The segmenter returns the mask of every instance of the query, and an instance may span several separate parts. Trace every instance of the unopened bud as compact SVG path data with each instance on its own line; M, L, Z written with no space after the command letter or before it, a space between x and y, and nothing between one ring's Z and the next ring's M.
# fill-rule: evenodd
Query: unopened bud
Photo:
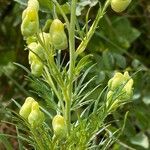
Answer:
M30 51L29 52L29 57L28 55L29 62L31 69L31 73L35 75L36 76L41 76L43 71L43 65L42 60L46 59L45 58L43 49L41 45L36 43L37 42L32 42L34 43L31 43L28 47Z
M65 137L66 131L66 129L64 117L61 116L61 115L57 115L53 118L52 122L52 126L54 131L55 136L60 137Z
M39 28L39 20L38 15L39 5L37 0L29 0L28 5L28 7L23 11L22 18L21 31L23 36L27 38L28 37L33 35L38 32Z
M68 47L67 38L66 34L64 30L64 26L62 22L58 19L57 19L53 20L53 21L50 27L50 33L52 41L52 43L55 49L62 50L67 48Z
M35 100L31 97L27 97L29 98L26 98L25 102L22 106L19 112L19 113L23 118L27 119L31 111L32 104Z
M111 109L116 108L122 103L127 100L131 98L133 91L133 80L129 75L127 71L124 74L118 73L115 74L114 77L109 80L108 84L108 88L109 90L107 94L106 101L107 99L106 103L106 107L111 108Z
M114 11L118 13L123 11L127 8L131 1L132 0L111 0L111 6Z
M43 112L41 112L39 108L39 105L36 101L32 103L31 113L29 114L28 119L29 124L33 127L37 127L43 123L45 119Z

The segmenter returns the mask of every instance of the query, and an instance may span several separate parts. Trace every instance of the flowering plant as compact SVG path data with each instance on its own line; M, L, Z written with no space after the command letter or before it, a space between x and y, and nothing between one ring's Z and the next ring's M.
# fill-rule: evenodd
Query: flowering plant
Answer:
M27 44L27 49L30 51L28 56L31 72L28 71L29 75L28 78L35 86L34 90L36 91L38 97L27 97L24 104L20 108L18 119L18 123L22 122L18 127L18 138L25 140L27 138L25 133L28 133L28 140L26 140L34 149L44 150L57 149L73 150L77 149L81 150L90 149L108 149L112 143L116 140L120 130L114 132L108 129L111 124L105 124L106 117L120 106L128 102L131 98L133 90L133 79L129 76L128 72L123 73L117 73L109 80L108 85L105 89L99 92L99 96L94 99L90 99L90 95L101 86L97 85L93 90L88 90L88 86L95 80L95 76L86 82L87 75L93 67L90 62L91 55L86 55L82 58L82 54L85 50L98 25L99 21L104 15L108 6L111 5L113 10L117 12L125 11L131 0L106 0L104 5L100 5L95 19L89 29L87 23L86 27L85 36L81 38L79 29L80 29L76 16L76 12L77 0L73 0L68 4L70 9L70 20L69 20L58 1L52 0L53 4L54 18L49 23L45 22L48 30L40 29L39 17L38 12L42 1L33 0L29 0L27 4L27 8L23 11L21 29L22 34ZM69 61L65 62L65 56L61 58L64 50L69 52ZM76 50L76 40L80 39L81 42ZM102 139L96 139L101 133L105 132ZM46 103L42 105L38 100L39 98L43 99ZM57 13L57 8L63 18L59 19ZM21 131L23 126L25 134ZM51 3L47 0L47 4ZM108 91L105 90L108 86Z

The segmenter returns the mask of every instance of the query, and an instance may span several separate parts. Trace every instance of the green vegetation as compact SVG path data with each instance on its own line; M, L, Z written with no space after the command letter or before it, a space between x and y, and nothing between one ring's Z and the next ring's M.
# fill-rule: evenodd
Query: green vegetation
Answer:
M124 150L140 150L149 149L150 112L149 108L150 102L150 96L149 92L150 88L150 47L149 43L150 39L149 21L150 13L150 2L138 0L79 0L66 1L58 0L16 0L14 1L6 0L0 2L0 97L0 117L1 121L0 128L0 149L5 149L9 150L16 149L27 149L50 150L50 149L73 150L77 149L82 150L90 149L95 150L103 149Z

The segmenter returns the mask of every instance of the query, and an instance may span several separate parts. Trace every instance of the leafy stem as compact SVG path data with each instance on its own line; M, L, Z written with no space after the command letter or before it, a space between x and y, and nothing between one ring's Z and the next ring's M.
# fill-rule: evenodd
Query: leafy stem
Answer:
M100 7L98 11L97 15L94 22L93 23L88 32L86 35L86 36L81 43L77 49L75 55L76 53L76 57L77 56L84 51L88 44L91 38L95 32L96 29L100 20L104 15L107 8L108 7L111 0L107 0L104 5L103 9Z
M56 88L54 83L48 71L48 69L49 68L45 67L45 71L46 75L44 76L43 76L46 80L49 85L50 85L57 97L60 102L63 112L64 112L64 107L63 100L61 96Z
M66 121L68 132L69 135L70 129L70 113L71 103L72 97L73 81L74 76L75 60L75 30L76 14L76 6L77 0L72 0L71 5L71 14L70 21L69 36L69 50L70 58L69 73L69 85L68 87L69 99L70 100L66 101Z

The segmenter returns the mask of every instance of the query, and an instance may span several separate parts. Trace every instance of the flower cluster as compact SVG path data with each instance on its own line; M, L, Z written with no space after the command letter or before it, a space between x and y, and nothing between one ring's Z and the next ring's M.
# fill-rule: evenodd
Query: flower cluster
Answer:
M44 49L40 43L38 42L32 42L26 47L28 47L30 51L29 50L28 60L29 58L29 63L31 67L31 73L36 76L41 76L43 71L43 66L44 66L42 62L46 60L45 53L44 54ZM41 33L39 34L42 41L43 42L47 43L46 44L47 46L50 40L50 35L47 33Z
M54 132L54 134L56 137L63 138L66 136L66 129L67 131L66 127L65 122L64 116L63 118L61 115L58 115L54 116L54 117L52 121L52 125Z
M33 35L38 32L39 28L39 18L38 16L39 4L37 0L29 0L28 3L28 4L27 8L23 11L22 18L21 31L23 36L26 38Z
M26 40L28 49L30 50L29 53L29 57L28 55L29 62L31 69L31 73L36 76L41 76L43 71L43 61L45 61L47 59L45 55L46 54L45 50L49 51L50 50L53 48L58 50L62 50L67 48L68 47L68 43L66 34L64 30L64 24L58 19L54 19L51 24L49 28L49 33L41 32L40 33L39 26L39 18L38 16L39 4L37 0L29 0L27 8L24 11L22 15L22 21L21 28L22 34ZM39 44L39 37L41 42Z
M29 98L26 98L25 102L22 106L19 112L19 113L22 117L28 121L32 128L33 127L37 127L43 123L44 121L44 113L40 111L38 102L37 102L31 97L27 97Z
M129 75L127 71L124 74L120 73L119 72L114 75L114 77L109 80L108 84L108 88L109 90L107 94L107 107L111 107L110 110L115 108L126 100L130 99L132 95L133 91L133 87L132 89L133 84L133 80Z

